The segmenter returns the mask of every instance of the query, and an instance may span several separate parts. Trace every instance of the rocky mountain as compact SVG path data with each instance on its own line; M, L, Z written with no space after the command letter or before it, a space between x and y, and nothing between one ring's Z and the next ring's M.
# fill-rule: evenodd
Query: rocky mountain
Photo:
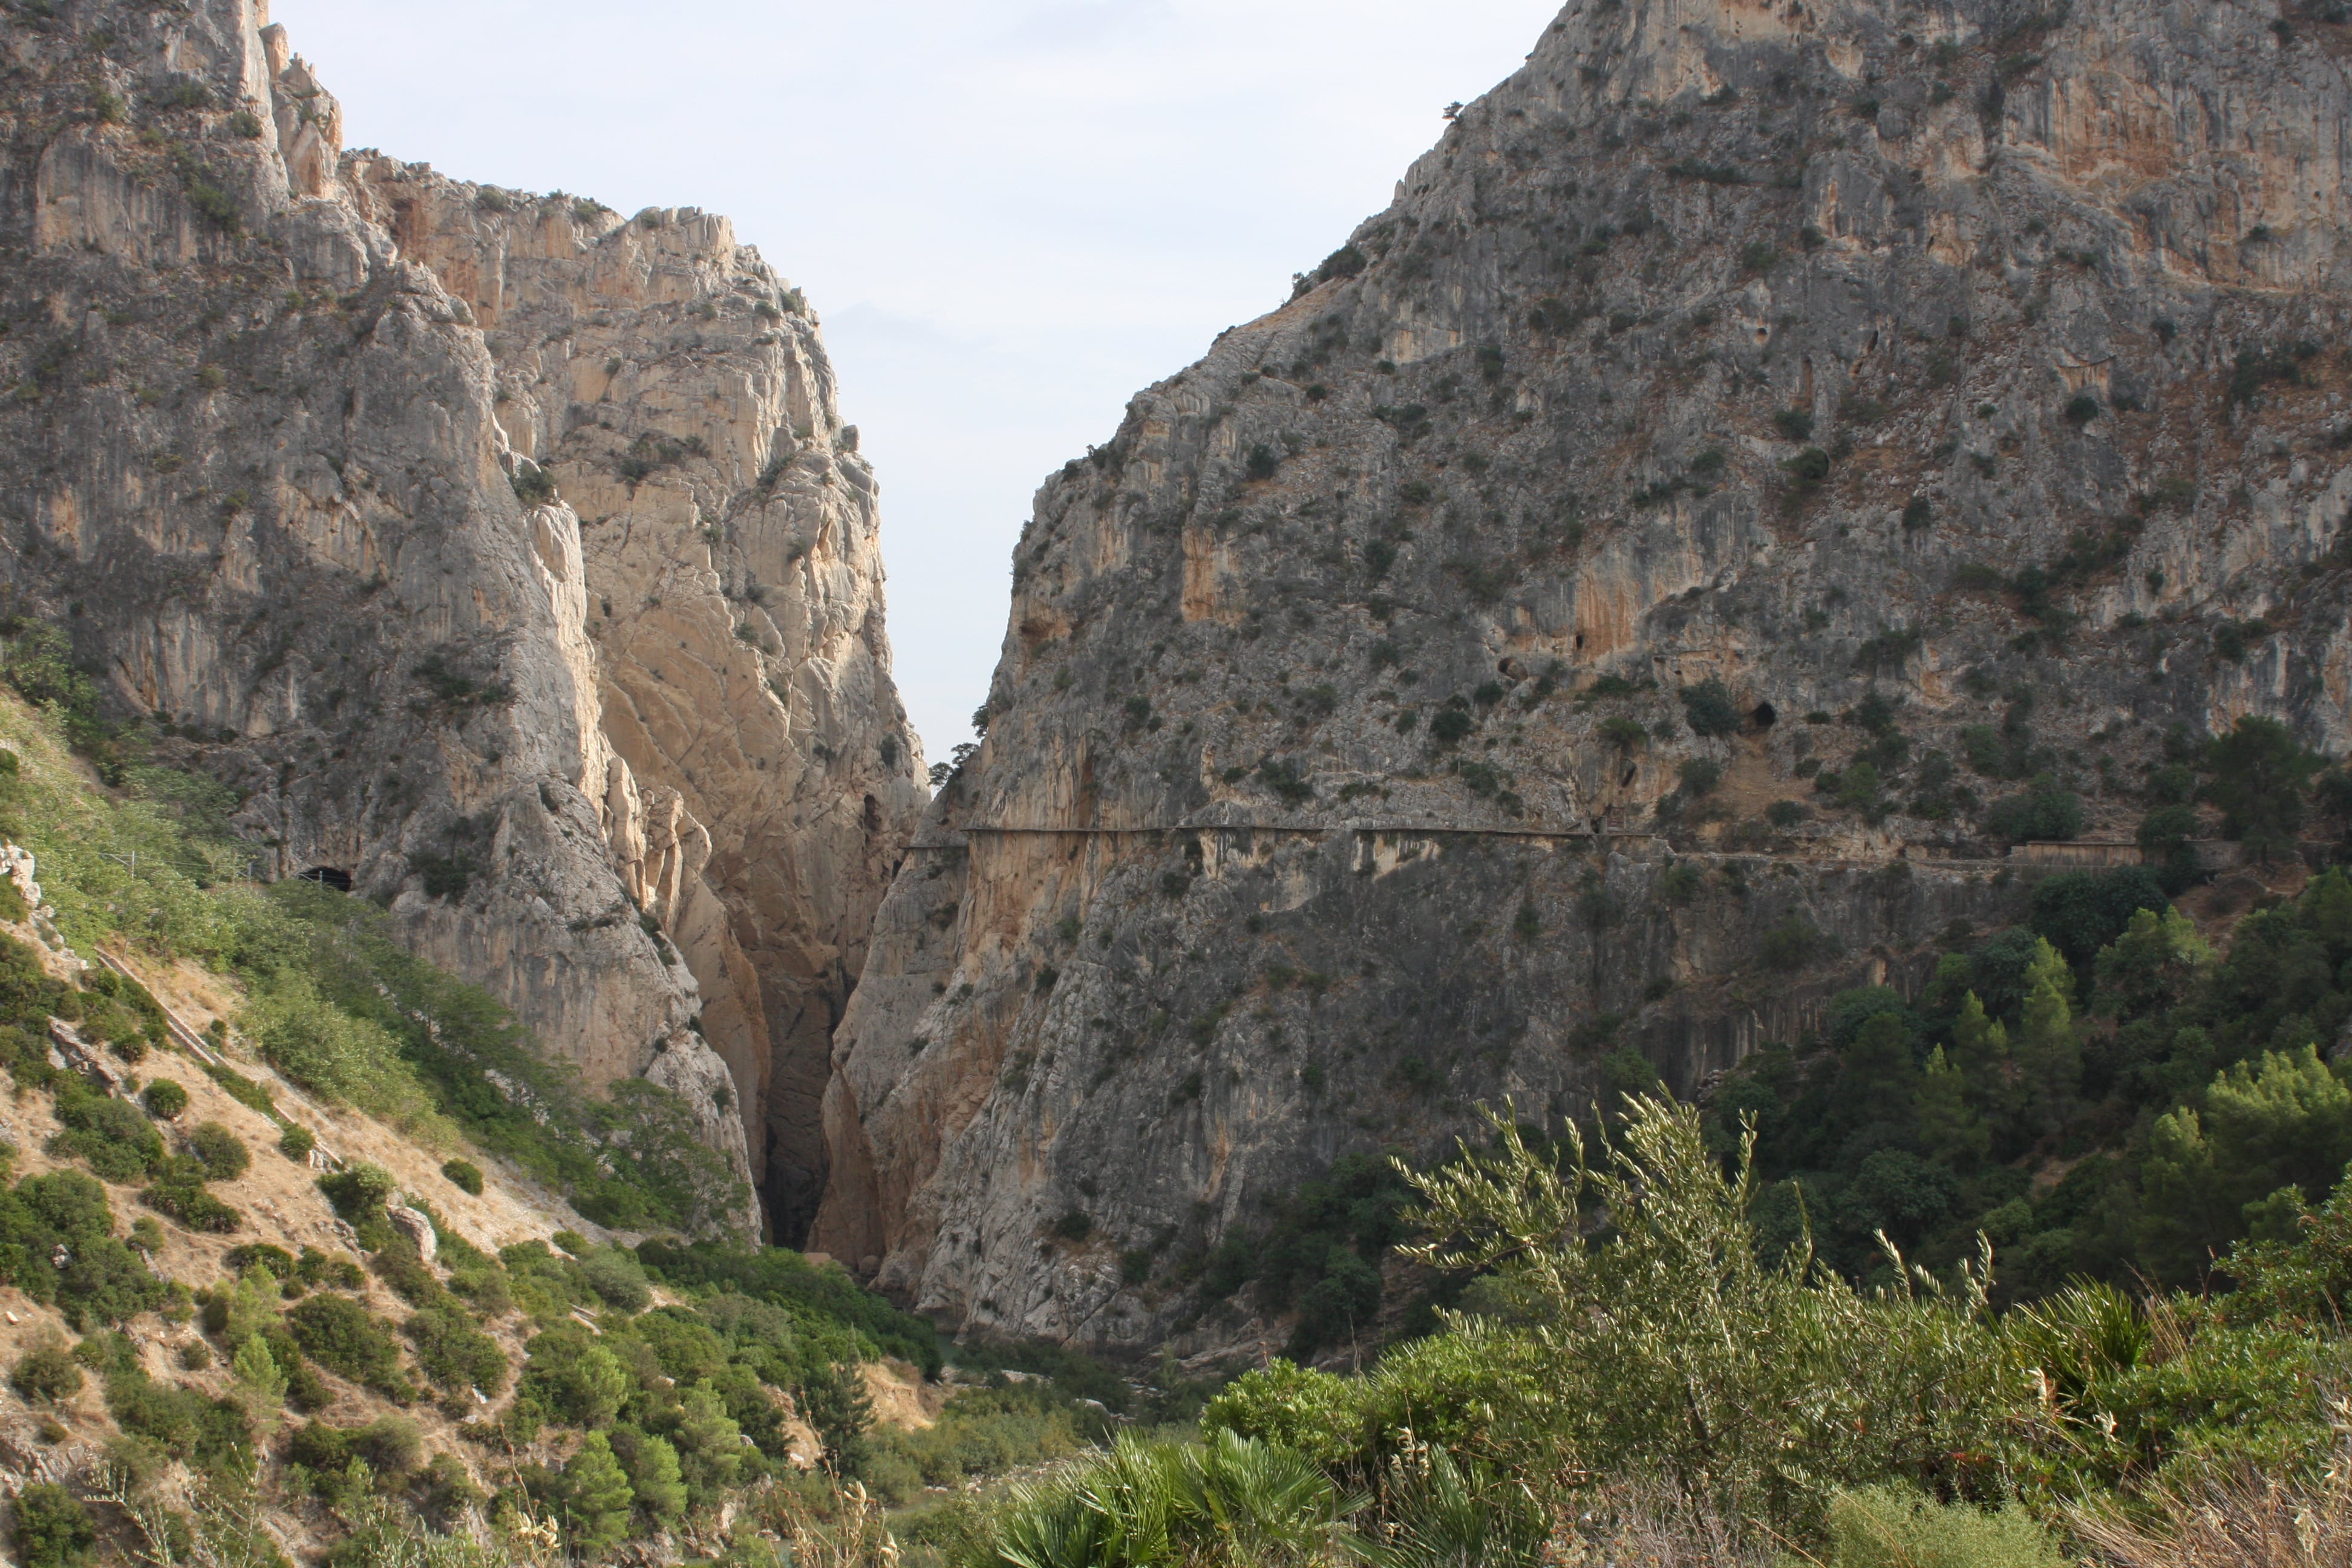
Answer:
M2352 742L2347 614L2346 135L2352 35L2340 6L2096 0L2046 10L2009 0L1574 0L1509 79L1452 121L1395 195L1274 310L1135 399L1116 433L1045 483L1015 559L1015 594L981 747L937 797L881 910L824 1100L832 1175L814 1239L949 1323L1115 1346L1218 1343L1189 1285L1207 1250L1349 1152L1436 1152L1484 1100L1556 1119L1652 1070L1688 1093L1759 1043L1808 1033L1827 994L1864 978L1915 985L1934 938L2011 919L2037 865L2132 860L2149 771L2243 714L2271 716L2329 754Z
M589 199L464 184L372 153L344 153L340 108L256 0L162 5L82 0L16 6L6 26L0 165L0 562L17 611L67 627L75 658L156 732L155 759L233 784L257 877L322 876L387 902L418 952L490 987L595 1085L638 1074L681 1093L763 1193L779 1235L804 1229L824 1174L818 1116L831 1029L856 977L871 914L921 806L922 758L888 677L874 476L839 413L832 368L807 302L715 216L660 209L625 218Z

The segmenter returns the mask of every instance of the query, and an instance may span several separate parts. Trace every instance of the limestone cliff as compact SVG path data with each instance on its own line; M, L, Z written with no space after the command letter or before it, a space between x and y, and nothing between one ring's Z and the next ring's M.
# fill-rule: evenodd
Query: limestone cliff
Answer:
M2021 884L1985 811L2039 774L2087 798L2091 837L2127 836L2166 735L2268 713L2336 754L2352 740L2346 595L2346 161L2352 33L2314 7L2103 0L2042 13L2017 4L1577 0L1281 310L1221 337L1202 363L1137 397L1115 436L1045 483L1023 541L985 746L940 795L881 911L865 978L837 1037L825 1121L835 1169L816 1239L945 1317L988 1330L1146 1344L1192 1323L1182 1261L1347 1150L1437 1147L1481 1099L1554 1116L1589 1104L1605 1051L1630 1044L1687 1091L1762 1039L1795 1037L1826 992L1871 973L1905 984L1938 931L2007 919Z
M892 684L882 616L877 480L838 409L833 369L804 300L734 237L727 220L690 210L649 210L626 220L587 201L527 198L362 153L343 165L355 203L473 309L498 367L497 414L520 458L545 470L580 517L605 736L613 750L604 802L631 891L668 930L702 986L703 1030L742 1087L745 1129L780 1235L804 1231L824 1177L818 1114L834 1027L863 962L866 931L927 794L920 752Z
M919 758L887 674L872 480L835 407L830 371L806 304L715 218L658 213L627 223L591 202L478 190L341 145L341 112L255 0L160 7L89 1L9 18L0 183L0 379L15 389L0 411L0 564L20 605L68 627L78 658L161 728L163 756L236 784L262 877L338 871L391 906L419 951L495 989L595 1084L639 1073L684 1093L719 1146L777 1174L783 1223L804 1216L821 1168L814 1121L824 1031L856 974L860 932L919 805Z

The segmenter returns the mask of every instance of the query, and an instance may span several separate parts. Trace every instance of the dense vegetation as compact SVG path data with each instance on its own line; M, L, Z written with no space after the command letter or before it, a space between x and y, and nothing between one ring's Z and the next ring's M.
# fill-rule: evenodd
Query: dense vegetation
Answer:
M2055 876L2035 889L2030 922L1942 956L1932 981L1912 1003L1883 986L1837 996L1822 1037L1804 1049L1774 1048L1756 1055L1714 1098L1709 1119L1717 1149L1729 1149L1742 1118L1757 1120L1760 1222L1769 1249L1790 1245L1808 1225L1823 1257L1856 1278L1884 1273L1874 1237L1881 1231L1938 1268L1971 1253L1980 1230L2003 1252L2003 1299L2044 1294L2073 1276L2186 1285L2203 1279L2226 1247L2246 1237L2284 1240L2305 1206L2331 1190L2352 1152L2352 1093L2318 1053L2352 1015L2352 876L2331 868L2293 898L2246 914L2221 958L2141 868Z

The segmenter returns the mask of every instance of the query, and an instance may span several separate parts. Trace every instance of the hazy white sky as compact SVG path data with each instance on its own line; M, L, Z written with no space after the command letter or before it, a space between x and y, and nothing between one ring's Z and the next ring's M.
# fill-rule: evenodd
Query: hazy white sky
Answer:
M1446 103L1474 98L1519 66L1559 0L275 0L273 13L345 106L347 138L467 179L591 195L626 214L655 204L719 211L814 302L841 376L844 409L881 477L890 630L901 688L930 758L945 757L984 693L1004 627L1011 549L1043 477L1113 432L1129 396L1198 358L1217 332L1281 303L1294 271L1308 269L1390 199L1395 179L1438 136Z

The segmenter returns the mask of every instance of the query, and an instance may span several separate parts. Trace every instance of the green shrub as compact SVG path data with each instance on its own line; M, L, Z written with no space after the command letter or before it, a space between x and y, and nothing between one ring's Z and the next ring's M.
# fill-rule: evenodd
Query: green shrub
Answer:
M875 1455L867 1474L893 1502L909 1502L926 1487L960 1488L968 1478L1008 1474L1072 1457L1083 1447L1070 1403L1047 1384L1024 1384L961 1391L950 1401L932 1427L917 1430L887 1428L874 1434Z
M152 1381L138 1365L134 1351L106 1370L106 1396L109 1412L126 1436L143 1441L168 1456L201 1465L250 1461L251 1432L243 1408L232 1399L211 1399L194 1389L170 1386Z
M928 1321L899 1310L881 1297L861 1289L837 1266L819 1268L789 1249L705 1242L688 1247L653 1239L635 1249L642 1263L656 1279L679 1288L732 1291L763 1304L784 1308L799 1321L838 1323L862 1337L878 1354L900 1357L923 1368L927 1376L936 1376L943 1362L935 1330Z
M113 1237L113 1216L103 1186L79 1172L61 1171L26 1179L0 1195L0 1276L38 1301L56 1303L77 1331L94 1324L113 1324L154 1308L163 1300L164 1288L138 1253Z
M205 1178L214 1181L233 1181L245 1173L250 1164L250 1155L242 1139L226 1126L216 1121L205 1121L197 1125L188 1135L190 1152L202 1166Z
M1837 1493L1829 1507L1830 1568L2065 1568L2068 1560L2051 1533L2023 1509L2011 1501L1994 1513L1963 1503L1944 1503L1895 1488L1882 1487Z
M372 1113L397 1119L413 1116L424 1108L424 1095L393 1034L371 1018L356 1017L324 996L310 974L290 969L279 972L253 992L242 1026L265 1059L296 1085L331 1103L348 1102Z
M184 1087L172 1079L157 1079L150 1082L143 1090L142 1098L150 1114L159 1121L173 1121L184 1110L188 1103L188 1095Z
M1799 1252L1772 1266L1759 1256L1752 1163L1743 1151L1727 1175L1708 1143L1698 1110L1639 1099L1593 1168L1571 1122L1562 1160L1531 1149L1507 1118L1494 1115L1491 1144L1412 1178L1433 1240L1405 1254L1431 1268L1496 1269L1487 1300L1521 1330L1493 1337L1483 1358L1507 1392L1480 1421L1482 1447L1512 1467L1654 1479L1703 1495L1736 1495L1755 1521L1784 1534L1818 1527L1833 1487L1897 1479L1964 1492L1997 1484L1981 1457L1991 1436L2027 1417L2032 1395L2009 1369L1985 1316L1985 1275L1966 1268L1944 1289L1899 1269L1889 1290L1866 1295ZM1458 1453L1464 1445L1414 1418L1415 1436ZM1610 1240L1592 1237L1586 1204L1611 1217Z
M14 1500L12 1540L23 1568L77 1568L91 1560L98 1539L96 1524L88 1508L61 1485L37 1483L25 1487Z
M2212 741L2205 761L2212 775L2204 795L2225 813L2224 836L2241 842L2261 860L2292 849L2305 816L2305 789L2324 761L2305 751L2284 726L2267 718L2240 718L2230 733Z
M63 1344L53 1341L33 1346L20 1358L11 1374L11 1384L29 1402L55 1402L69 1399L81 1389L84 1374Z
M137 1182L165 1157L163 1141L150 1121L131 1103L104 1095L70 1079L60 1082L54 1107L64 1130L49 1142L52 1155L83 1160L100 1179L117 1183Z
M1689 727L1695 734L1710 738L1732 735L1740 728L1742 718L1727 686L1720 679L1711 677L1696 685L1682 689L1679 694Z
M468 1194L478 1197L484 1192L485 1183L483 1173L478 1165L462 1159L453 1159L444 1163L442 1173L446 1178Z
M385 1169L366 1162L353 1162L341 1170L319 1177L316 1184L341 1217L354 1224L365 1219L378 1218L397 1188L397 1182Z
M519 468L510 481L515 494L526 506L536 507L551 503L556 498L557 489L551 475L544 468L535 465L526 469Z
M1985 829L1995 837L2015 842L2033 840L2070 840L2081 835L2084 820L2081 797L2059 786L2053 774L2038 775L2030 790L1997 800L1985 811Z
M1799 916L1792 915L1765 931L1758 944L1758 962L1769 970L1787 973L1801 969L1831 952L1831 942L1814 925Z
M200 1169L161 1172L157 1180L142 1193L141 1199L147 1206L171 1217L191 1230L219 1234L233 1233L242 1226L242 1216L238 1210L205 1190Z
M635 1256L616 1247L591 1248L580 1260L588 1286L604 1303L625 1312L642 1311L652 1298L644 1270Z
M278 1119L272 1094L268 1088L226 1066L207 1062L204 1066L205 1073L237 1102L274 1120Z
M289 1124L284 1130L279 1140L278 1147L283 1154L289 1159L306 1163L316 1146L315 1135L307 1128L295 1124Z
M431 1267L423 1262L417 1251L404 1235L378 1249L370 1259L370 1268L403 1300L418 1308L437 1307L449 1303L449 1293Z
M655 1525L665 1526L674 1523L686 1509L688 1495L677 1449L664 1438L647 1434L635 1424L625 1422L614 1426L609 1439L628 1482L635 1504Z
M305 1245L296 1266L298 1278L305 1284L315 1287L322 1286L347 1290L357 1290L364 1284L364 1277L359 1267L348 1258L330 1256L315 1247Z
M257 1266L267 1269L274 1279L282 1283L296 1279L299 1266L296 1258L283 1247L267 1243L249 1243L230 1249L224 1258L226 1265L233 1273L240 1276Z
M1453 1568L1477 1563L1501 1568L1531 1568L1543 1561L1552 1522L1528 1489L1513 1477L1489 1478L1472 1463L1458 1462L1441 1447L1413 1451L1391 1466L1381 1496L1381 1542L1374 1558L1387 1568Z
M2192 842L2201 830L2201 824L2194 808L2185 805L2168 805L2157 807L2143 817L2136 835L2145 863L2154 865L2159 888L2175 897L2197 884L2204 877L2201 863Z
M1693 798L1701 797L1712 792L1720 783L1722 776L1721 766L1709 759L1694 757L1684 760L1679 766L1678 773L1681 790Z
M1201 1446L1151 1443L1123 1434L1108 1454L1045 1481L1013 1487L1008 1505L991 1521L987 1560L1010 1563L1305 1562L1318 1560L1338 1533L1343 1500L1329 1478L1299 1454L1223 1430Z
M340 1427L315 1421L294 1430L289 1447L289 1461L319 1474L339 1474L356 1459L379 1477L390 1479L403 1479L419 1469L423 1461L422 1436L415 1423L403 1415L384 1415L358 1427Z
M470 1387L495 1400L505 1389L510 1371L505 1352L496 1340L479 1331L465 1312L453 1305L427 1310L411 1318L402 1330L414 1346L418 1366L427 1379L446 1393L459 1393Z
M1628 717L1618 715L1606 718L1598 728L1601 737L1618 749L1630 752L1638 748L1646 742L1649 735L1641 723Z
M611 1425L632 1389L632 1378L612 1352L575 1324L564 1323L534 1337L527 1346L520 1394L551 1421L593 1429Z
M558 1493L566 1534L576 1551L593 1554L624 1539L635 1494L604 1432L591 1432L564 1467Z
M406 1398L411 1392L399 1369L399 1352L386 1327L360 1303L341 1295L319 1293L302 1301L286 1314L287 1325L301 1352L327 1370L398 1398Z
M2098 952L2123 934L2138 910L2162 911L2170 905L2155 874L2140 865L2097 872L2064 872L2052 877L2036 886L2031 899L2030 928L2045 938L2077 968L2089 965Z

